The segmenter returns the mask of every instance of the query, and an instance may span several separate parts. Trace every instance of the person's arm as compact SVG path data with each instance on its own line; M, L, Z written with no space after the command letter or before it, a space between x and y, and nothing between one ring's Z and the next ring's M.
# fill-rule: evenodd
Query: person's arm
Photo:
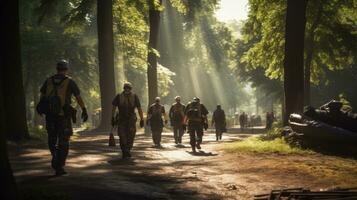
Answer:
M212 116L212 121L211 125L214 126L215 120L215 111Z
M162 114L164 117L164 121L166 125L168 122L168 118L166 114L165 109L166 108L162 107Z
M170 119L174 118L173 117L172 115L173 115L172 111L173 113L173 106L171 106L169 110L169 113L168 114Z
M119 95L116 95L112 102L112 108L111 121L111 125L114 127L116 124L116 111L119 104L118 101L119 103Z
M79 95L75 97L78 104L81 108L82 110L85 109L85 105L83 100L80 95Z
M135 105L138 111L138 112L140 119L140 127L144 127L144 118L143 113L139 99L137 95L135 93Z

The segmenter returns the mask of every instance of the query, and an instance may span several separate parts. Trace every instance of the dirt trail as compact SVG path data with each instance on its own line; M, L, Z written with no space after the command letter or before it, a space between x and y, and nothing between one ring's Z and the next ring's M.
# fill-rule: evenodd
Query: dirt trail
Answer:
M49 162L50 156L48 151L44 145L13 151L11 160L17 180L22 187L36 185L50 187L67 194L72 199L197 199L251 199L254 194L267 192L274 188L285 188L301 186L316 188L333 186L338 184L330 180L316 180L316 177L283 166L281 161L297 161L302 158L298 156L285 156L263 155L259 156L226 154L219 150L222 144L238 140L248 136L243 134L225 134L222 142L216 143L214 133L206 133L202 147L203 151L195 155L191 154L187 134L184 135L184 147L178 147L174 145L171 133L165 133L163 137L163 149L152 148L152 138L139 133L136 138L131 160L120 160L119 147L107 147L107 134L87 134L83 133L79 136L75 137L71 143L71 149L67 165L68 176L60 177L53 177Z

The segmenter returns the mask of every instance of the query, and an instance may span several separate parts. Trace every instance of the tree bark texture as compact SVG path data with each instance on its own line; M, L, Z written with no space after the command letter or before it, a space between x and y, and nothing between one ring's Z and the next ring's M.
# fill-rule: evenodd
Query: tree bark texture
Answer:
M101 121L98 130L109 130L110 126L111 118L111 102L115 95L115 86L114 63L114 50L113 27L112 0L97 0L97 17L98 39L98 48L99 70L99 79L101 99Z
M316 16L314 19L306 37L306 41L305 52L306 53L304 73L305 77L304 82L304 87L305 93L304 98L305 96L304 103L306 105L310 105L311 103L311 66L313 58L314 50L316 41L315 40L315 33L320 21L323 9L323 2L319 1L318 7L316 12Z
M25 138L29 138L29 134L27 126L25 96L23 82L23 78L21 62L20 40L19 23L19 5L17 0L12 1L6 1L2 6L1 21L2 26L3 34L2 38L3 58L1 59L1 63L3 70L3 78L5 111L6 115L7 133L7 138L17 141Z
M287 0L287 7L285 41L284 75L285 111L284 124L287 125L290 114L295 113L300 113L303 111L304 99L304 39L306 19L306 12L307 0Z
M159 96L158 95L158 88L157 71L158 59L156 53L152 50L157 50L158 42L159 29L160 17L160 11L156 9L153 5L150 6L149 15L149 22L150 28L149 39L149 43L148 48L149 48L147 61L148 63L147 75L148 83L148 99L149 104L147 105L151 105L154 101L155 97ZM160 4L163 2L160 0Z

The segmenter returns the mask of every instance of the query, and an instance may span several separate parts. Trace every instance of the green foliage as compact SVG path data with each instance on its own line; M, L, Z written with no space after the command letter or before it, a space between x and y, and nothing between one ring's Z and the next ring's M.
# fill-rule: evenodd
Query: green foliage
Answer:
M265 140L259 137L253 136L245 140L236 142L224 145L224 150L230 153L268 153L289 154L311 154L312 152L310 151L301 149L296 147L292 147L287 144L282 138L276 138L272 140Z

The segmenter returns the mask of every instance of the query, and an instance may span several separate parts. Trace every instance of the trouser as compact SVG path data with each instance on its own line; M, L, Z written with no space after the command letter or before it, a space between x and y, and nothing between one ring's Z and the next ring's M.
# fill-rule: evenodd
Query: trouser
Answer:
M70 136L73 134L71 120L70 118L66 118L63 116L53 116L50 115L46 116L46 127L48 135L48 144L52 157L51 165L53 169L58 170L62 170L65 165L69 150L69 144Z
M188 130L190 137L190 144L193 149L197 144L201 144L202 143L203 131L203 124L199 122L189 122L188 126Z
M121 151L122 151L123 155L127 155L130 154L131 149L132 149L136 133L136 128L135 123L128 123L124 124L119 124L118 129L118 133Z
M176 144L178 143L182 143L182 137L184 133L183 127L180 123L180 125L174 125L173 127L174 139Z
M161 141L162 131L163 131L163 127L158 127L152 126L151 128L152 134L152 138L155 145L160 145Z
M216 129L216 138L218 139L222 139L222 137L223 131L221 129L217 128Z

